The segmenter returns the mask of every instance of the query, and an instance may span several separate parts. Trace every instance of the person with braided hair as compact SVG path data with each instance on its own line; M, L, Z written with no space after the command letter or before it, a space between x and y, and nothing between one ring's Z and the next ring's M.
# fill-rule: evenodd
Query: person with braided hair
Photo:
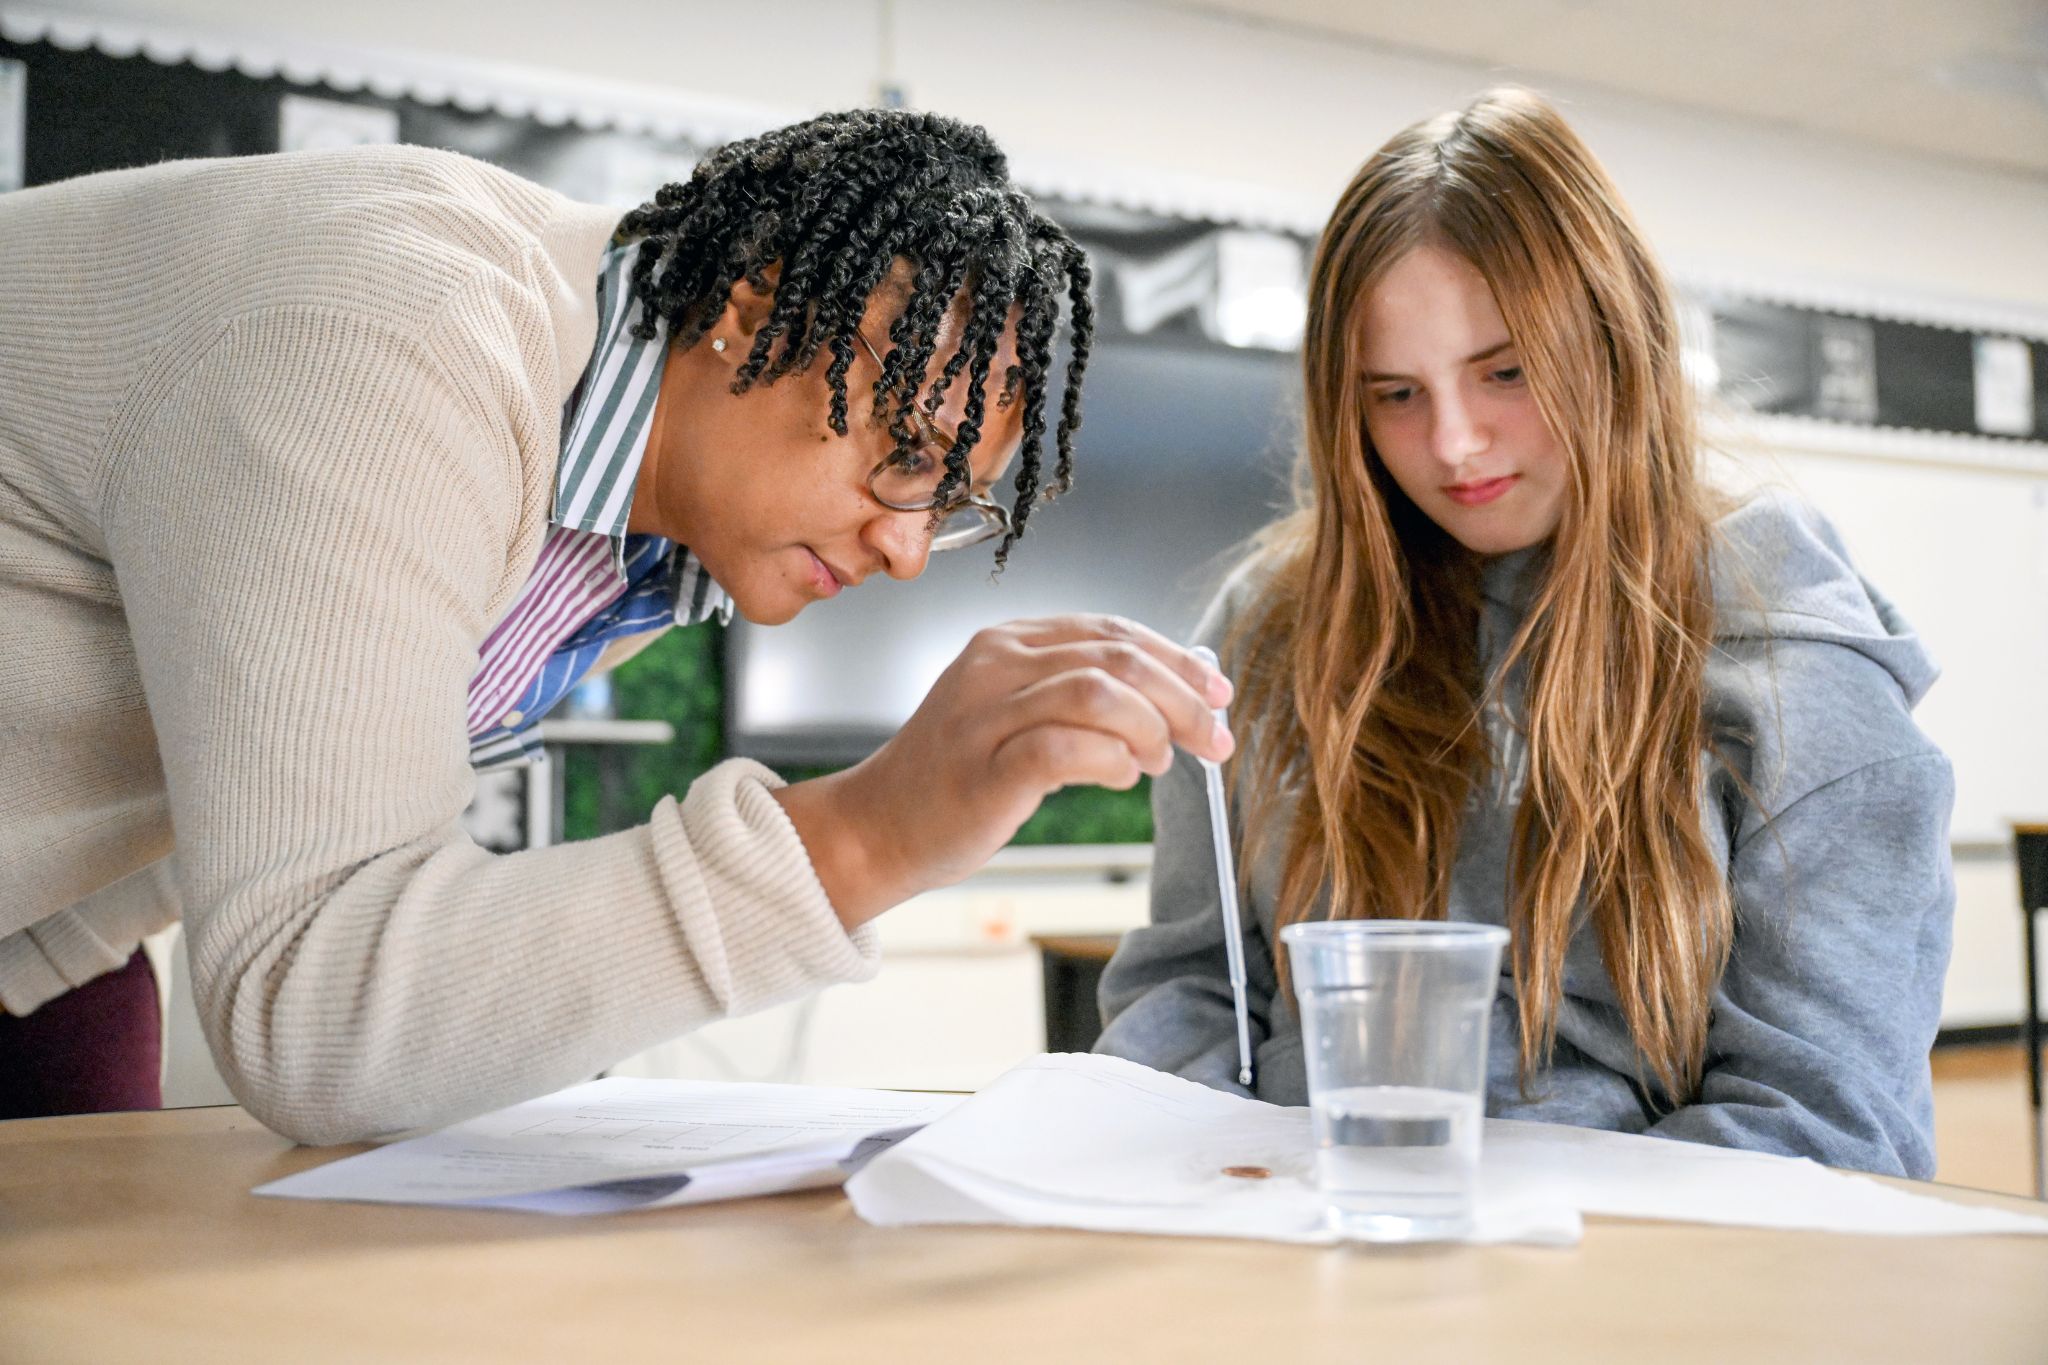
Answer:
M170 163L0 196L0 650L0 1117L155 1103L157 995L139 941L182 915L198 1011L220 1070L243 1105L280 1134L328 1143L447 1123L570 1083L658 1040L875 970L874 916L981 866L1053 789L1164 772L1175 744L1220 759L1233 741L1210 717L1230 687L1205 663L1133 622L1084 616L1011 623L978 634L890 744L848 771L791 785L744 759L721 764L633 829L581 843L494 856L462 831L475 772L531 754L536 720L579 679L624 659L666 626L734 613L772 625L875 575L915 578L933 552L986 543L1006 563L1040 500L1070 489L1093 316L1083 253L1014 186L986 132L933 114L872 110L832 114L727 145L623 219L450 152L393 147Z

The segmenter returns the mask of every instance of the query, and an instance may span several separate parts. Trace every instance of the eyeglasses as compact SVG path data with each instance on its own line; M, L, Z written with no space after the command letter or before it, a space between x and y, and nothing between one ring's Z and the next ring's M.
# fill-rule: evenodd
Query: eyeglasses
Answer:
M946 472L945 459L957 444L957 435L943 429L915 404L908 415L921 444L914 450L893 454L876 465L865 480L868 492L879 504L893 511L932 513L931 549L935 553L967 547L1008 533L1011 525L1009 511L984 494L961 492L942 500L937 492ZM858 327L854 335L879 368L883 367L883 357Z

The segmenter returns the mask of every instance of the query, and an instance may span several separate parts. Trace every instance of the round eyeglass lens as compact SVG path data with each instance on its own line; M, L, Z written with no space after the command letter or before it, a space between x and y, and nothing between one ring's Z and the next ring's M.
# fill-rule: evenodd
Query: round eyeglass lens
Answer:
M975 505L967 505L955 509L943 516L933 534L931 547L934 552L953 550L981 543L1003 534L1006 525L999 514Z
M883 465L872 477L871 487L876 496L887 504L900 509L927 507L931 505L945 472L943 465L933 460L926 469L907 469L893 462Z

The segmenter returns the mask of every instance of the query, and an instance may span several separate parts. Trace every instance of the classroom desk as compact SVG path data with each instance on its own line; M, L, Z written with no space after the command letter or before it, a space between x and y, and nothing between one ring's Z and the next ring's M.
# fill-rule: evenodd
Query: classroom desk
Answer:
M2048 1239L1899 1240L1593 1221L1580 1248L1300 1248L1273 1244L990 1228L880 1229L862 1224L837 1190L597 1219L257 1199L249 1188L355 1149L297 1149L232 1108L0 1122L0 1360L11 1362L547 1361L1032 1361L1480 1361L2048 1361ZM1944 1189L1953 1198L2039 1211L2030 1201Z
M1032 936L1031 942L1040 952L1045 1021L1045 1050L1049 1052L1091 1051L1102 1030L1097 994L1102 975L1122 936L1118 934Z

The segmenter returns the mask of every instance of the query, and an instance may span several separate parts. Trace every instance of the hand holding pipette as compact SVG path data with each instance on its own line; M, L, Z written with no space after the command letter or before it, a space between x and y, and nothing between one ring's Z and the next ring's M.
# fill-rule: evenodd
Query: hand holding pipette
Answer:
M1219 763L1206 759L1198 759L1204 770L1222 913L1228 974L1231 984L1240 1064L1239 1083L1249 1088L1254 1080L1249 1032L1246 967L1236 873L1228 820L1225 789ZM1218 656L1206 646L1198 646L1189 652L1220 671ZM1225 708L1213 709L1218 727L1228 728Z
M1078 615L1011 622L978 630L896 735L858 765L774 790L773 798L795 828L835 914L851 930L917 894L960 881L988 863L1053 791L1082 783L1127 790L1146 774L1169 773L1180 749L1221 760L1233 752L1231 736L1216 727L1210 707L1229 698L1228 682L1209 665L1197 663L1185 647L1138 623L1110 616Z

